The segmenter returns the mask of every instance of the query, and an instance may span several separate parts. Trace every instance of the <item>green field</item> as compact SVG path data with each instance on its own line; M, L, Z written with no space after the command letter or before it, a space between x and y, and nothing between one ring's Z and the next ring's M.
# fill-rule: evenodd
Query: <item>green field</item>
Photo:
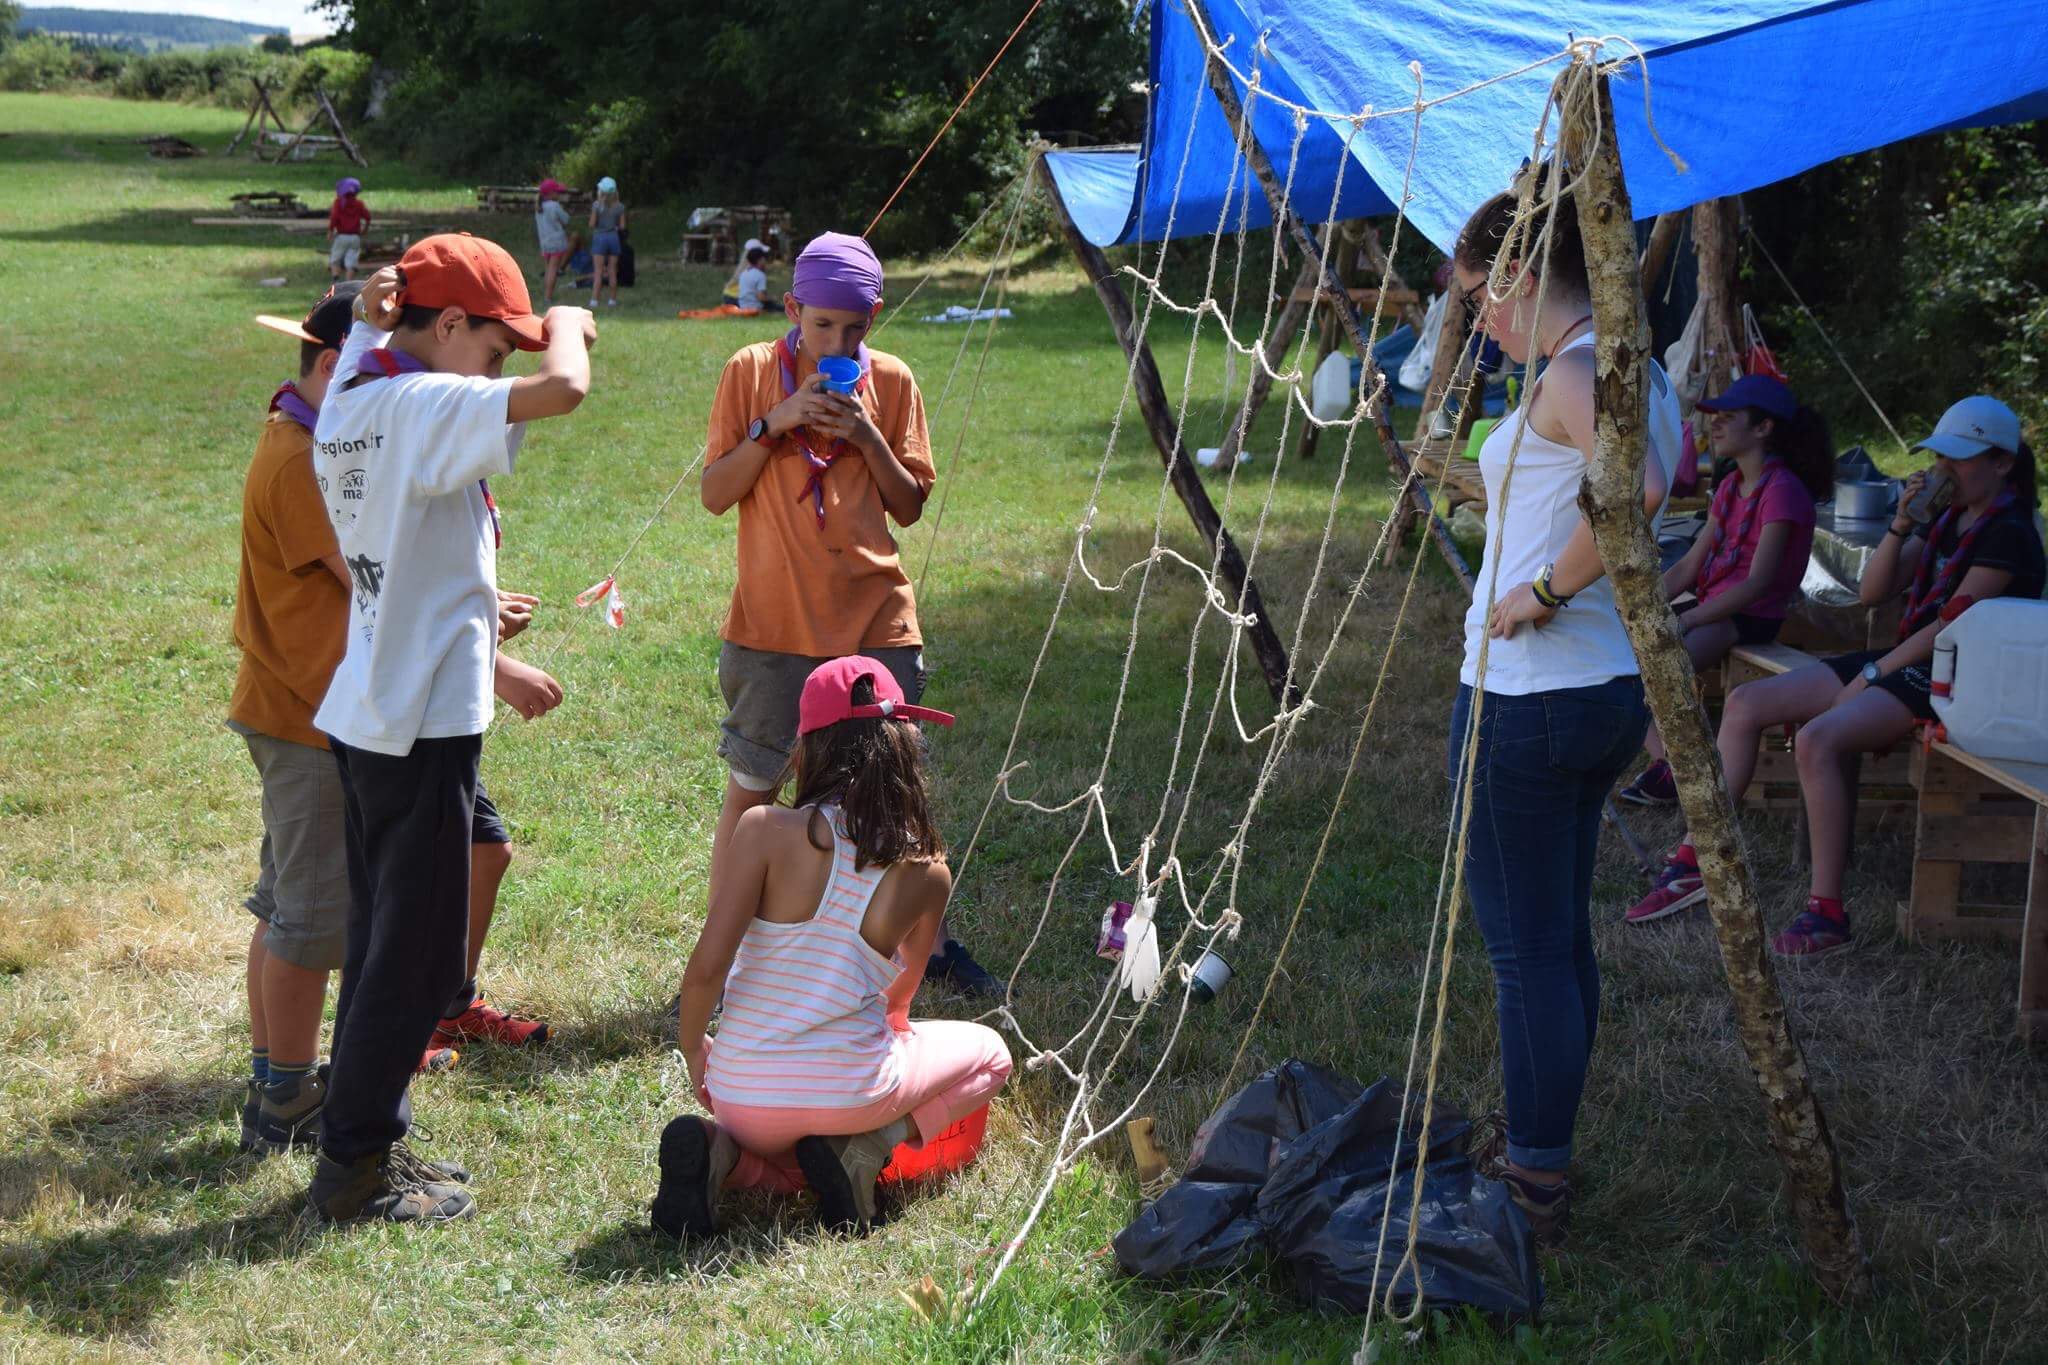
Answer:
M458 1155L478 1173L479 1218L451 1229L318 1231L299 1213L306 1161L239 1156L233 1126L246 1050L240 969L258 833L254 772L221 718L229 690L241 474L270 390L294 368L294 348L249 319L303 310L325 285L318 235L190 225L238 191L286 187L324 204L334 166L276 169L218 155L240 116L175 106L0 94L0 1359L124 1358L1348 1359L1359 1324L1304 1311L1280 1272L1252 1269L1167 1287L1122 1279L1105 1249L1139 1198L1127 1150L1108 1142L1060 1187L1012 1270L978 1313L925 1320L896 1291L930 1275L958 1304L973 1292L1030 1205L1071 1092L1048 1071L1022 1069L997 1104L985 1160L863 1242L820 1237L802 1205L735 1200L727 1237L679 1250L645 1231L656 1136L687 1090L659 1018L694 936L718 796L716 639L733 576L733 522L704 515L690 481L620 575L629 619L615 634L568 601L603 574L700 450L712 386L727 354L771 323L676 323L675 308L715 300L716 272L658 266L681 215L641 214L642 285L601 317L592 396L572 419L537 426L504 488L503 583L546 599L519 651L559 676L569 701L542 722L498 726L483 765L518 848L483 971L492 997L554 1021L557 1038L532 1056L479 1051L414 1089L429 1155ZM1863 840L1850 884L1861 950L1784 978L1886 1293L1867 1310L1831 1310L1805 1280L1704 916L1625 933L1618 914L1638 883L1617 855L1595 897L1607 982L1600 1042L1580 1131L1580 1197L1569 1255L1547 1259L1545 1322L1503 1335L1476 1321L1436 1318L1386 1338L1381 1360L2008 1360L2038 1352L2048 1325L2048 1084L2010 1035L2017 964L2003 951L1905 949L1889 928L1908 868L1894 831ZM1441 567L1426 561L1338 833L1265 1016L1252 1011L1323 828L1407 581L1407 560L1371 579L1247 839L1237 984L1190 1023L1146 1106L1176 1159L1228 1084L1232 1055L1249 1031L1248 1066L1299 1056L1369 1079L1405 1066L1447 808L1442 759L1463 607ZM1022 259L968 431L961 431L975 353L932 423L948 504L903 538L922 590L932 702L962 716L933 746L949 839L964 848L1001 765L1102 456L1125 369L1091 290L1056 252ZM1163 565L1148 583L1104 789L1120 852L1185 804L1184 861L1206 875L1243 807L1265 748L1241 743L1225 712L1189 794L1194 738L1168 788L1184 694L1200 730L1223 661L1213 618L1189 661L1200 596L1187 571ZM1337 440L1280 470L1257 566L1272 615L1314 655L1370 554L1389 489L1377 452L1361 450L1334 505ZM1139 588L1071 591L1019 735L1016 793L1058 805L1098 780ZM957 928L994 968L1018 962L1081 819L997 804L954 901ZM1016 1007L1034 1039L1065 1039L1088 1016L1102 977L1092 944L1102 905L1128 892L1092 833L1064 870ZM1153 542L1205 560L1132 413L1102 483L1086 551L1106 583ZM1498 1104L1491 990L1480 945L1461 939L1442 1094L1473 1113ZM384 164L363 175L372 208L425 226L464 225L531 255L528 219L464 217L471 189ZM961 333L901 320L878 343L911 362L936 408ZM1803 893L1788 827L1755 830L1774 928ZM1226 513L1249 543L1279 431L1273 404ZM1212 335L1195 365L1189 422L1212 445L1228 376ZM1154 1017L1093 1112L1113 1115L1165 1037ZM974 302L986 261L942 270L914 310ZM1236 699L1255 729L1272 711L1247 651ZM181 134L213 154L157 163L133 138ZM1169 387L1180 388L1187 329L1154 328ZM923 271L907 261L893 270L892 300Z

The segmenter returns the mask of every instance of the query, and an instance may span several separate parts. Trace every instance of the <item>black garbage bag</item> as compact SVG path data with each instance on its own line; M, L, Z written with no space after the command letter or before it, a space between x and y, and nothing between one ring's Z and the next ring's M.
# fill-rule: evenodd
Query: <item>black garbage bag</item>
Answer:
M1292 1058L1259 1077L1220 1106L1196 1135L1185 1176L1137 1216L1113 1241L1119 1263L1127 1273L1149 1278L1241 1263L1260 1250L1291 1267L1296 1288L1311 1305L1330 1310L1359 1312L1391 1283L1398 1283L1396 1299L1412 1299L1417 1290L1430 1308L1470 1305L1505 1322L1534 1318L1542 1297L1530 1228L1501 1183L1481 1177L1463 1151L1469 1126L1460 1115L1439 1108L1430 1128L1415 1269L1400 1270L1409 1234L1418 1115L1411 1113L1394 1162L1402 1091L1388 1078L1366 1089L1338 1074ZM1380 1252L1382 1215L1387 1217L1384 1254Z

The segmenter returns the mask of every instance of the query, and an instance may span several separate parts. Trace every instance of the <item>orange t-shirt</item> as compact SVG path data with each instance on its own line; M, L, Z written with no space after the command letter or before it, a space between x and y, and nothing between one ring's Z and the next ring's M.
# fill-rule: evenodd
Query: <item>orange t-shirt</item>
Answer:
M321 561L339 548L312 465L312 434L281 412L270 413L245 480L240 570L233 633L243 651L228 718L257 733L322 748L331 747L311 721L344 650L349 604L348 592Z
M828 658L869 650L922 644L911 585L904 573L881 495L862 455L853 450L833 461L823 480L825 520L820 528L812 498L804 492L812 471L792 437L775 444L757 482L738 503L738 576L722 638L750 649ZM871 351L870 381L861 395L870 417L902 464L927 494L936 480L921 394L908 367L895 356ZM720 378L710 415L705 459L708 466L744 441L749 425L785 398L775 344L766 342L744 348L729 360ZM798 353L798 385L816 370L811 358Z

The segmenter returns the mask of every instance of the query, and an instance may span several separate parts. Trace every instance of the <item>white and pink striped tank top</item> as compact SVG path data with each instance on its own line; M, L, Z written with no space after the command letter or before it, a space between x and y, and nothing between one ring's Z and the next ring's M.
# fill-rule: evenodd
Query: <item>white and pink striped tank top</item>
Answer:
M883 993L901 970L867 943L859 932L866 912L888 867L855 868L853 845L844 837L837 808L820 807L834 838L832 870L819 906L811 920L776 924L756 917L747 928L726 981L722 1020L709 1049L706 1084L716 1101L755 1106L836 1108L864 1106L894 1092L901 1080L894 1035L886 1017Z

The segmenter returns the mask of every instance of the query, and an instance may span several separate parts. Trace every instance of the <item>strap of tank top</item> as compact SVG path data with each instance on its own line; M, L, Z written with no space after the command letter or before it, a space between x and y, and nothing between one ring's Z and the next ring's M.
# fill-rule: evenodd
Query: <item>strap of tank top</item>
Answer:
M855 846L845 837L840 825L841 811L835 806L824 805L816 808L825 816L834 841L832 868L824 896L814 920L842 925L858 933L885 869L873 868L862 871L855 867Z

